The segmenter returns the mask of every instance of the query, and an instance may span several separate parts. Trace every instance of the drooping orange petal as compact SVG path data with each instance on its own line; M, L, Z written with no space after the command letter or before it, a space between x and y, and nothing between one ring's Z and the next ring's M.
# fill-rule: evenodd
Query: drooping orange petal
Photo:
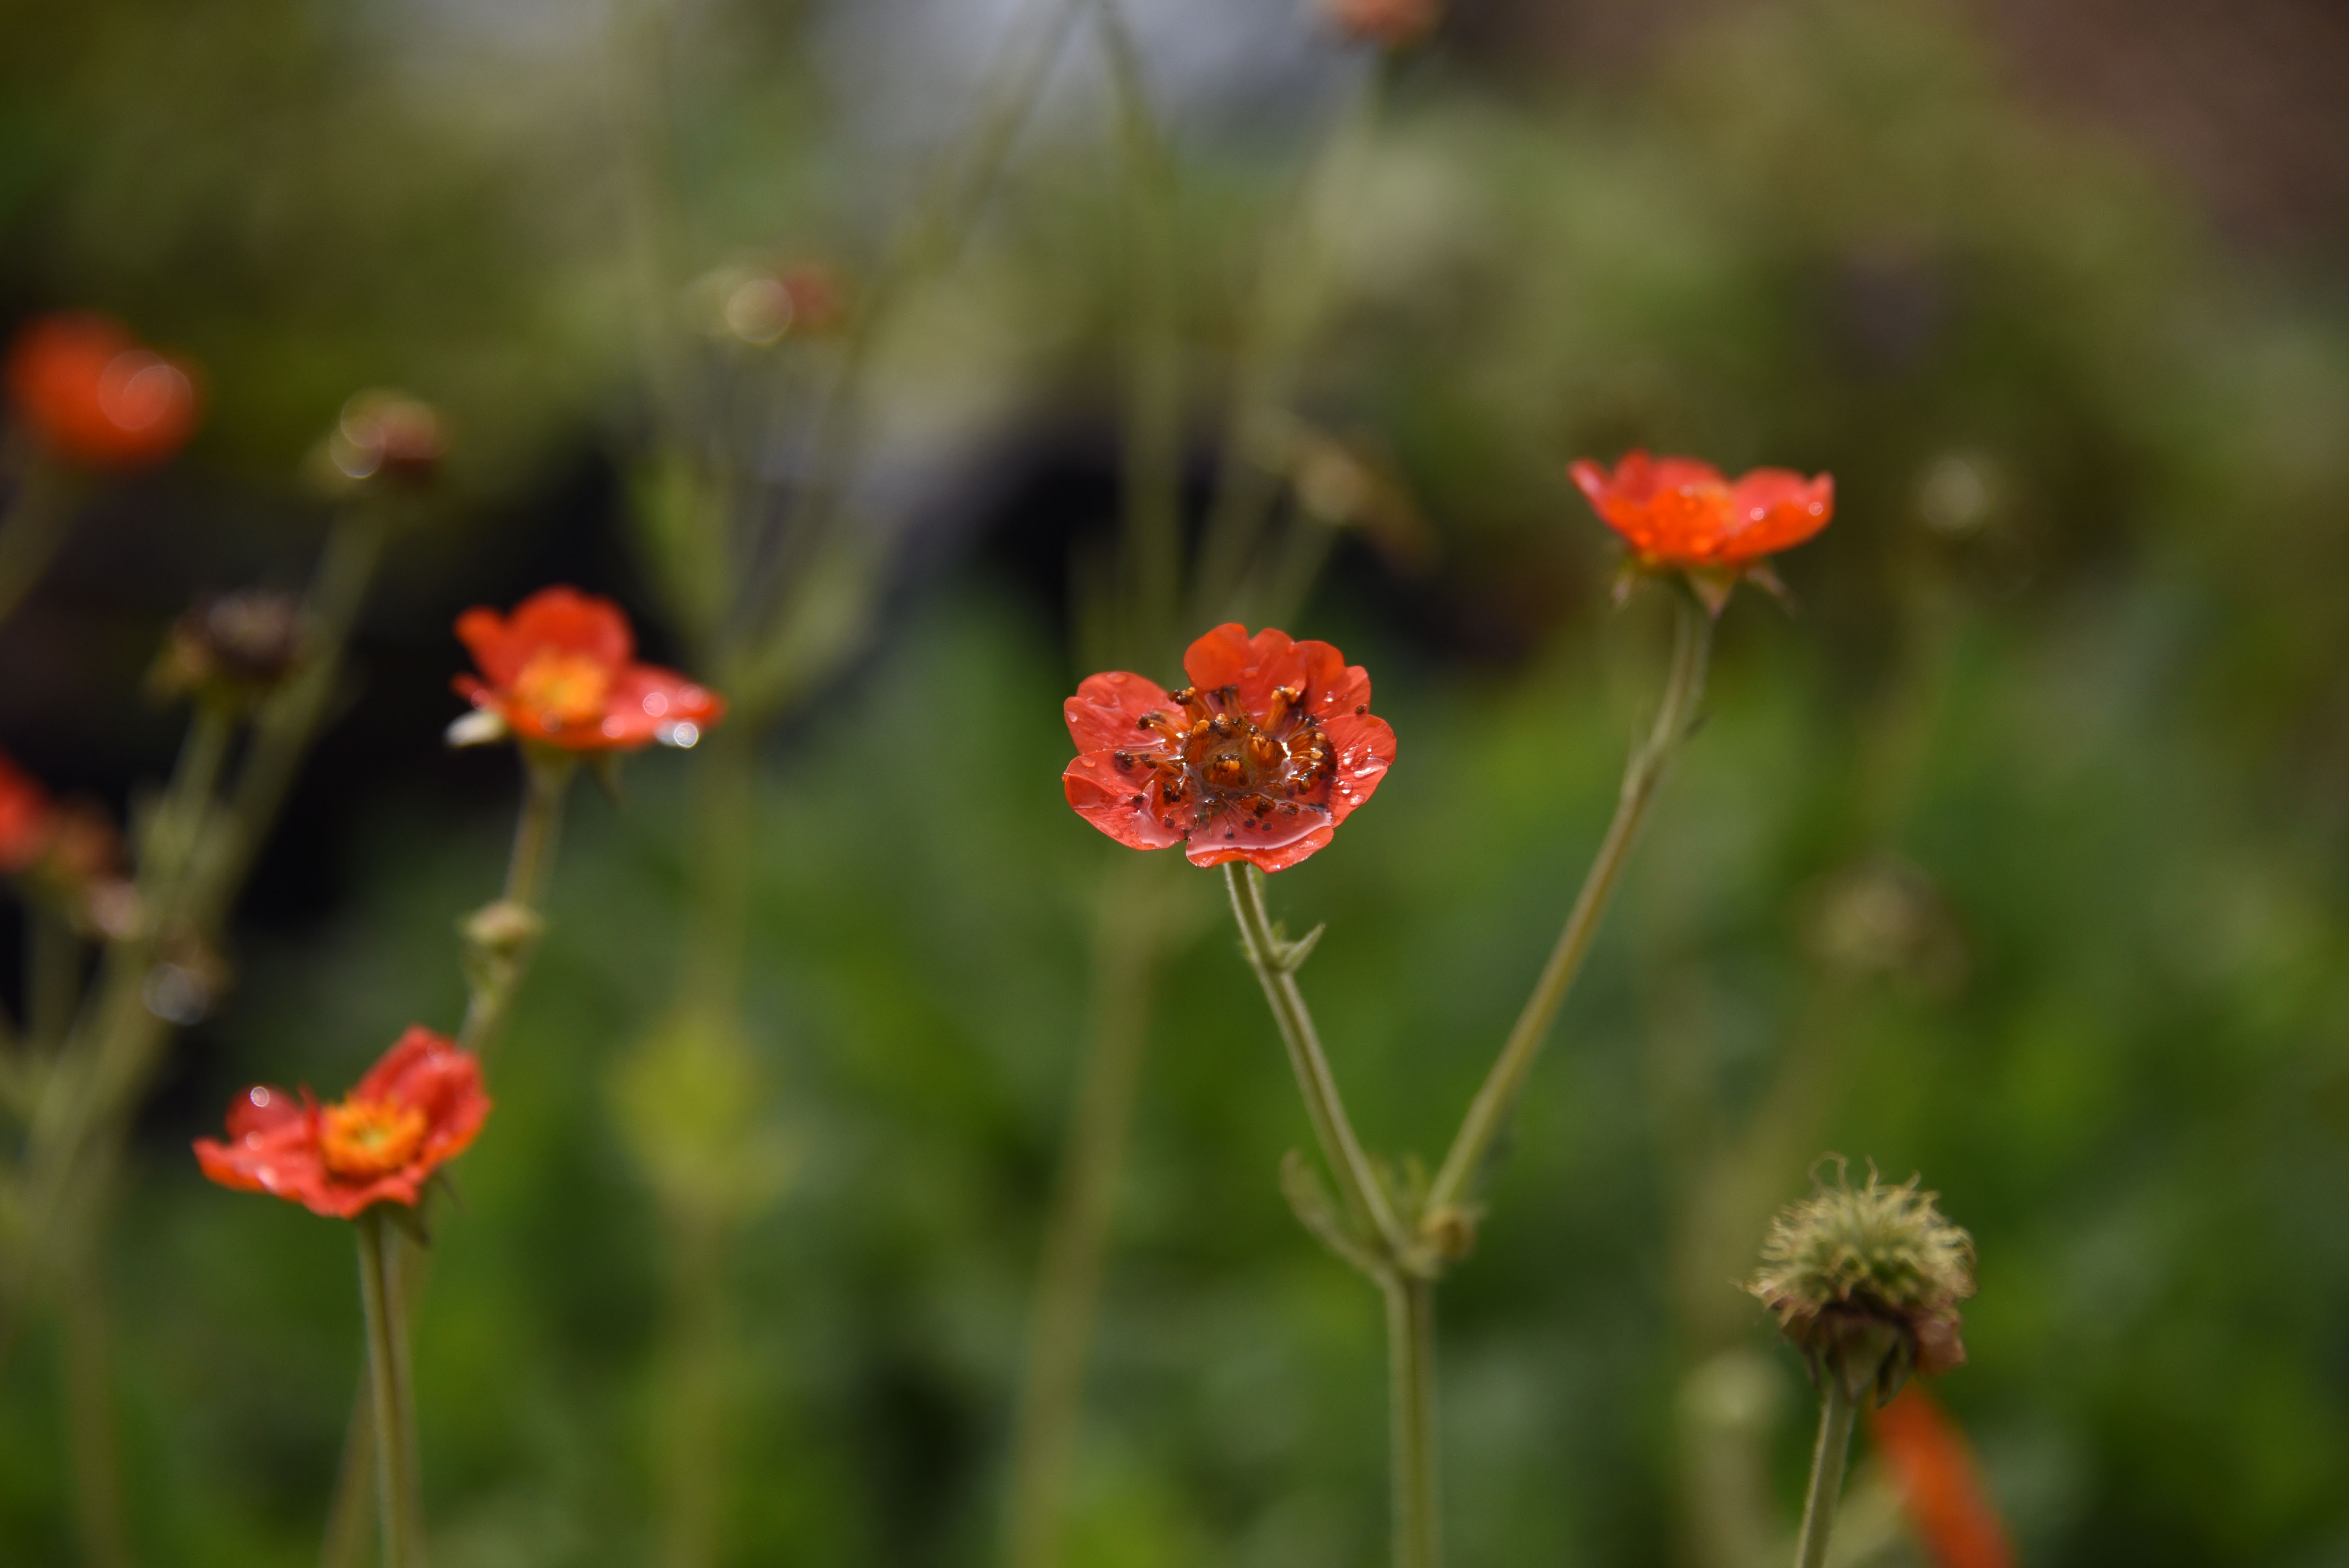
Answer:
M2000 1515L1982 1487L1969 1445L1953 1419L1913 1381L1894 1401L1869 1415L1872 1431L1898 1485L1910 1524L1939 1568L2013 1568L2014 1554Z

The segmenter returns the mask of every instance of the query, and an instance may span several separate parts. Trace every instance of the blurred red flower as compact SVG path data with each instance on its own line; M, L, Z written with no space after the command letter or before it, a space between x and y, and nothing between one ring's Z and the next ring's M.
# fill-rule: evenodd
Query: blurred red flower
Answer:
M196 428L199 409L195 381L190 367L142 346L117 321L88 313L60 312L37 317L17 334L5 368L9 395L20 416L49 450L68 461L95 469L136 469L158 463L176 453Z
M321 1107L305 1088L297 1096L282 1088L255 1085L232 1104L227 1116L228 1140L200 1139L192 1145L205 1176L233 1190L263 1191L301 1203L321 1216L349 1219L379 1201L414 1206L434 1171L471 1144L492 1106L481 1087L479 1059L444 1037L419 1026L410 1027L342 1101Z
M460 614L454 628L485 678L457 676L454 688L523 739L576 751L635 750L653 742L689 747L727 711L723 697L673 671L634 662L634 635L626 614L610 601L556 585L530 596L507 618L483 606Z
M1833 479L1823 473L1806 480L1792 469L1753 469L1732 483L1709 463L1683 457L1655 459L1637 449L1626 454L1611 473L1588 459L1573 463L1570 475L1604 521L1627 541L1640 564L1650 569L1739 573L1756 567L1764 558L1803 542L1826 527L1833 515Z
M1391 48L1412 43L1434 27L1440 14L1439 0L1323 0L1323 11L1337 26L1354 37Z
M1395 756L1395 737L1386 722L1369 714L1371 679L1326 642L1298 642L1272 628L1249 637L1238 624L1226 624L1197 639L1185 655L1190 686L1172 694L1136 674L1112 672L1088 676L1064 706L1064 717L1080 754L1063 773L1064 793L1072 808L1098 829L1129 848L1159 849L1188 839L1187 858L1201 867L1243 859L1269 872L1293 866L1331 841L1335 827L1371 795Z
M1968 1443L1953 1420L1923 1389L1913 1383L1888 1406L1869 1412L1872 1432L1896 1482L1911 1526L1939 1568L2013 1568L2014 1555L1999 1514L1984 1492Z
M39 861L51 841L55 815L47 790L4 754L0 754L0 873L11 874L26 871Z

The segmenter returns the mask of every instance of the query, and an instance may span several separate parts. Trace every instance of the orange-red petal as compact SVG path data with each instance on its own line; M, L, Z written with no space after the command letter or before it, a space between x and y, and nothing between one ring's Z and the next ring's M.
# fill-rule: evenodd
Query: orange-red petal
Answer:
M55 815L46 789L5 757L0 754L0 873L24 871L40 858L51 840Z
M1332 825L1341 822L1373 793L1396 756L1396 738L1391 727L1381 717L1350 711L1329 717L1322 725L1337 752L1337 773L1330 786L1330 820Z
M1177 708L1169 692L1140 676L1120 671L1088 676L1064 705L1064 721L1080 753L1133 747L1138 740L1147 738L1140 721L1144 715L1154 712L1172 716Z
M1171 809L1151 798L1147 778L1130 776L1116 766L1114 752L1106 749L1088 752L1076 758L1063 772L1064 797L1080 816L1121 844L1138 850L1158 850L1182 841L1191 826L1193 807L1187 800Z
M1676 568L1741 567L1804 542L1827 525L1833 511L1832 477L1823 474L1806 480L1792 470L1757 468L1731 484L1711 465L1687 457L1656 459L1636 449L1624 456L1611 472L1585 459L1572 464L1569 472L1600 518L1626 540L1637 556L1651 565Z
M1983 1488L1969 1446L1953 1419L1914 1382L1889 1405L1869 1413L1873 1433L1897 1483L1910 1524L1939 1568L2013 1568L2014 1553L1999 1514Z
M612 601L557 584L526 597L508 617L482 605L460 615L455 629L484 676L500 688L512 686L535 654L549 648L583 655L616 671L631 662L636 643L626 614Z
M350 1218L378 1201L415 1205L434 1171L473 1142L492 1104L481 1088L479 1058L432 1031L414 1026L377 1062L354 1091L354 1099L388 1101L423 1112L427 1127L412 1156L397 1169L363 1180L346 1179L328 1167L320 1149L320 1111L305 1094L299 1102L285 1090L263 1086L247 1090L228 1111L228 1140L197 1140L193 1150L206 1177L231 1189L262 1191L294 1201L324 1216Z

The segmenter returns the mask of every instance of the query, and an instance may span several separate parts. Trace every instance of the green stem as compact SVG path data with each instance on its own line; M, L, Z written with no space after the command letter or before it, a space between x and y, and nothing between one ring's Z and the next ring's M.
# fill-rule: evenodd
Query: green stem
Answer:
M534 924L559 840L563 808L576 765L570 758L523 750L525 786L501 901L522 916L523 933L512 945L477 948L466 956L472 991L459 1038L463 1047L487 1056L499 1041L513 999L535 948ZM356 1393L320 1552L321 1568L353 1568L363 1546L364 1501L371 1467L379 1468L379 1422L372 1420L372 1387L364 1382ZM425 1271L420 1266L404 1273L402 1306L411 1311L422 1295Z
M482 943L476 927L477 949L467 956L473 986L458 1040L466 1049L486 1054L497 1045L536 945L536 926L560 832L564 802L577 765L571 756L523 746L524 790L500 904L515 923L514 931Z
M15 494L0 521L0 624L10 618L48 568L67 536L84 483L74 473L36 457L23 466Z
M81 943L53 897L33 899L26 912L26 1038L32 1050L44 1057L58 1049L69 1031L79 998L83 958Z
M1525 1007L1469 1109L1429 1192L1428 1211L1463 1202L1477 1181L1493 1144L1513 1111L1534 1061L1591 944L1652 801L1691 724L1702 692L1711 641L1712 619L1691 593L1678 599L1673 652L1665 693L1650 735L1631 754L1621 785L1616 812L1563 929Z
M1821 1418L1797 1546L1795 1568L1822 1568L1827 1558L1828 1546L1847 1460L1857 1404L1838 1367L1829 1367L1820 1380L1825 1388Z
M357 1222L362 1295L367 1340L370 1399L374 1414L377 1484L384 1568L423 1568L417 1453L408 1359L407 1305L398 1266L398 1234L377 1205L362 1212Z
M1280 1032L1323 1155L1352 1220L1392 1253L1400 1255L1409 1243L1382 1187L1353 1130L1282 943L1273 931L1264 903L1261 873L1247 862L1227 861L1224 869L1246 955L1257 976Z
M1386 1301L1390 1373L1393 1559L1394 1568L1439 1568L1443 1559L1436 1429L1436 1374L1433 1336L1435 1281L1425 1276L1397 1271L1380 1280Z
M1164 929L1155 918L1136 918L1137 904L1154 906L1165 896L1162 866L1148 859L1114 872L1102 889L1093 948L1093 1012L1081 1084L1071 1111L1061 1172L1047 1228L1019 1402L1008 1513L1008 1556L1012 1568L1053 1568L1061 1559L1068 1477L1081 1412L1084 1373L1148 1031L1151 980L1163 952Z

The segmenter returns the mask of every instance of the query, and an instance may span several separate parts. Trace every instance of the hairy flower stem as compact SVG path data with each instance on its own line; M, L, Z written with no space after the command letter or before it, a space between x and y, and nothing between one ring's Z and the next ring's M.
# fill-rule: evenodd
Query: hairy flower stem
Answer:
M1691 593L1678 595L1674 642L1666 689L1651 729L1627 763L1616 811L1571 912L1531 995L1475 1099L1430 1189L1426 1208L1431 1212L1470 1199L1496 1139L1509 1119L1528 1074L1596 934L1648 812L1701 701L1710 651L1712 618Z
M1443 1560L1436 1422L1436 1373L1434 1357L1435 1280L1397 1270L1380 1281L1385 1296L1389 1349L1392 1466L1392 1558L1395 1568L1439 1568Z
M1847 1455L1857 1403L1839 1367L1830 1366L1820 1378L1824 1390L1822 1415L1797 1545L1795 1568L1824 1568Z
M398 1237L378 1204L363 1212L357 1222L363 1304L368 1348L368 1384L374 1423L377 1487L384 1568L423 1568L417 1454L408 1354L406 1292L402 1285Z
M468 961L471 995L458 1040L464 1048L490 1057L499 1043L515 995L535 950L540 911L560 834L564 801L577 765L572 756L525 747L522 749L525 784L503 890L492 910L507 917L503 923L484 924L481 916L470 930Z
M1167 895L1163 867L1155 860L1122 858L1102 890L1093 945L1093 1002L1082 1079L1071 1111L1036 1287L1015 1430L1007 1522L1008 1560L1013 1568L1055 1568L1061 1558L1069 1472L1081 1416L1085 1367L1148 1031L1152 979L1165 952L1167 932L1161 918L1133 918L1138 903L1156 913Z
M459 1044L486 1057L497 1042L535 947L535 924L559 841L564 802L576 766L568 757L543 757L524 752L525 785L503 891L496 904L519 916L512 948L498 952L476 936L466 961L472 990ZM378 1430L370 1381L362 1381L354 1398L320 1553L320 1568L355 1568L364 1547L366 1500L370 1470L378 1467ZM419 1303L428 1274L420 1251L399 1272L403 1315L411 1315ZM398 1232L388 1232L382 1246L397 1253L404 1244Z
M1230 861L1223 867L1247 956L1260 983L1281 1035L1325 1161L1335 1178L1349 1213L1356 1224L1392 1253L1401 1254L1408 1243L1406 1236L1346 1114L1340 1092L1294 975L1291 954L1274 931L1264 903L1261 872L1245 862Z

